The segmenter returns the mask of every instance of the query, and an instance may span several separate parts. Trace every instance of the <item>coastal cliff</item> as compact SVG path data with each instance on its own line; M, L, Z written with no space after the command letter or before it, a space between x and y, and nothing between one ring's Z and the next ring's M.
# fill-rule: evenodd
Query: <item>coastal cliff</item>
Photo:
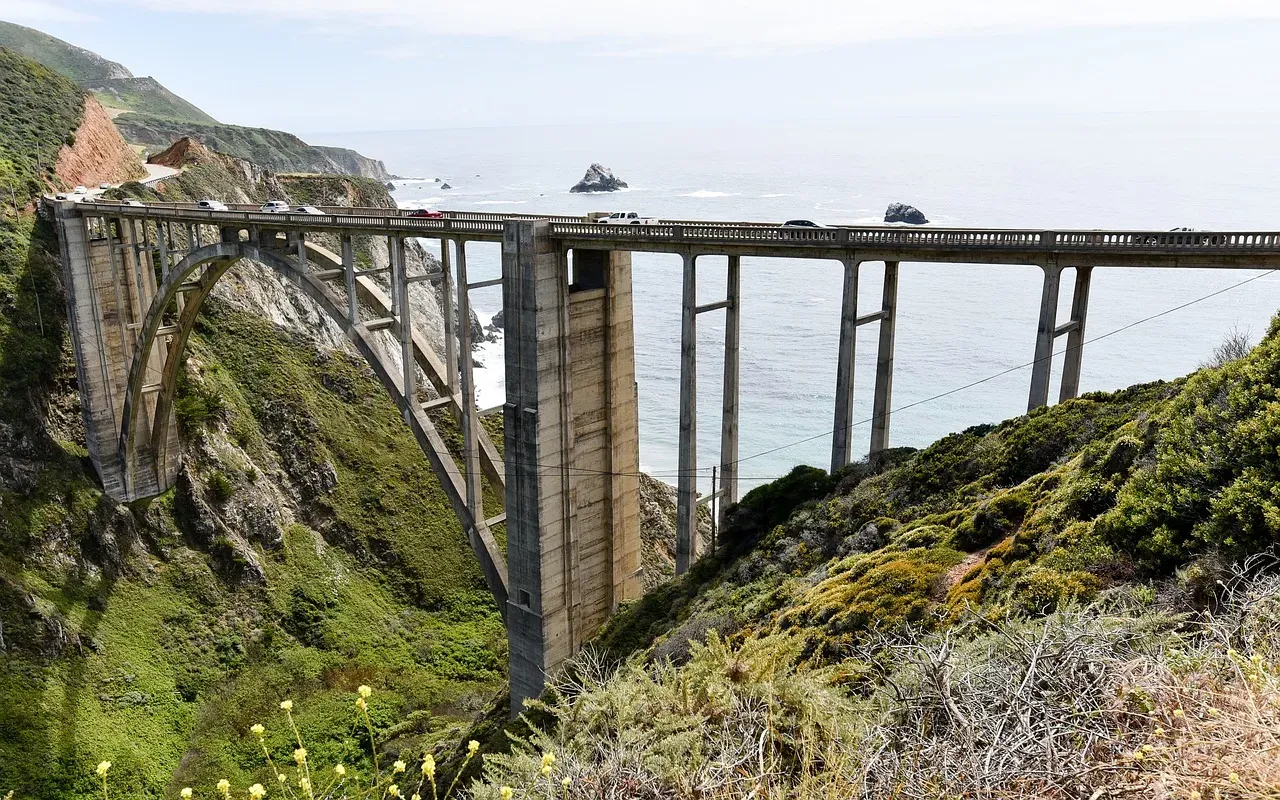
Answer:
M117 183L144 177L145 172L133 150L122 140L104 109L96 99L88 96L84 101L82 121L58 154L54 169L55 175L65 188L78 185L95 186L102 182Z

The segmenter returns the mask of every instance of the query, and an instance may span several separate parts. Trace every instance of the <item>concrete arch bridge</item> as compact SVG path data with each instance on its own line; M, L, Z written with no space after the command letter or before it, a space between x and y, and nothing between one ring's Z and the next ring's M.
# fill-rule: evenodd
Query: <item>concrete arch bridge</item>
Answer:
M546 675L575 652L621 602L639 595L638 430L631 292L631 251L674 253L683 257L677 571L684 572L698 555L695 507L711 499L697 495L696 326L700 314L725 311L725 339L719 501L737 500L738 380L740 261L743 256L824 259L840 263L844 277L832 443L832 469L849 464L854 420L854 351L859 327L878 326L871 451L889 444L898 274L902 261L1038 265L1044 274L1028 408L1048 403L1054 341L1068 339L1059 400L1077 394L1093 267L1280 268L1280 232L1063 231L878 227L788 228L772 224L680 221L638 226L600 225L579 217L448 213L442 218L419 218L388 209L325 208L322 214L272 214L244 205L220 213L177 204L63 203L51 204L58 223L70 323L86 425L87 447L108 495L121 501L153 496L172 487L180 464L173 403L180 358L199 311L218 280L240 259L268 265L302 291L341 328L394 400L444 487L509 630L512 709L541 691ZM470 358L471 328L453 321L470 318L469 291L501 284L506 335L503 459L481 425ZM437 284L444 305L445 335L441 353L414 324L410 295L423 281ZM467 279L467 244L476 240L502 243L502 278L472 282ZM697 260L705 255L729 257L724 300L698 305ZM440 240L442 270L411 276L405 266L405 241L413 237ZM858 276L866 262L884 262L885 280L879 308L858 314ZM391 257L386 270L362 268L354 259L354 236L386 236ZM451 410L463 432L463 459L455 461L427 413L437 407ZM1059 290L1065 270L1074 272L1070 319L1057 323ZM486 516L482 498L485 479L505 498L505 509ZM399 345L399 359L388 358L376 340L385 330ZM337 235L341 253L329 252L311 240L319 233ZM505 557L490 530L501 522L508 531ZM385 272L389 291L373 278Z

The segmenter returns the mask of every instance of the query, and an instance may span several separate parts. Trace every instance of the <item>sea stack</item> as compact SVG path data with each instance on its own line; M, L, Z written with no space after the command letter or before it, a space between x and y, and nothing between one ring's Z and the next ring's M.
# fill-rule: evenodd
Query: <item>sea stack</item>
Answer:
M571 193L611 192L628 187L627 183L614 176L611 169L598 163L592 163L582 179L570 189Z
M442 190L448 190L453 188L449 183L445 182L441 184L439 188Z
M883 220L887 223L901 222L911 224L925 224L929 221L922 212L913 206L895 202L888 206Z

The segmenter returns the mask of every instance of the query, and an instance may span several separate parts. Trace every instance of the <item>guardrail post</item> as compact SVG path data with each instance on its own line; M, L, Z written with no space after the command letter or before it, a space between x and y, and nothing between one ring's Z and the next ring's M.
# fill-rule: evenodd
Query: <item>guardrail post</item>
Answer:
M1059 400L1060 403L1078 396L1087 311L1092 267L1078 266L1075 269L1075 278L1070 321L1075 325L1068 334L1067 343Z
M1056 325L1056 316L1059 297L1061 270L1055 257L1048 260L1042 267L1044 274L1041 302L1028 404L1028 411L1047 405L1048 399Z
M831 464L832 473L848 465L851 461L852 433L854 406L854 385L858 288L860 263L854 255L843 258L844 276L837 369Z
M683 281L679 425L676 549L676 575L686 573L698 554L697 520L696 516L697 482L696 391L696 256L687 250L683 255Z

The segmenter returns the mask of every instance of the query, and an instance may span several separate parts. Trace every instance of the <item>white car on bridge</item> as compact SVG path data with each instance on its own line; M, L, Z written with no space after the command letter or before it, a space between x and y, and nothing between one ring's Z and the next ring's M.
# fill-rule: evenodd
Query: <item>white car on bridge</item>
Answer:
M657 218L642 217L636 212L615 212L607 216L595 220L599 224L619 224L642 225L655 225L660 223Z

